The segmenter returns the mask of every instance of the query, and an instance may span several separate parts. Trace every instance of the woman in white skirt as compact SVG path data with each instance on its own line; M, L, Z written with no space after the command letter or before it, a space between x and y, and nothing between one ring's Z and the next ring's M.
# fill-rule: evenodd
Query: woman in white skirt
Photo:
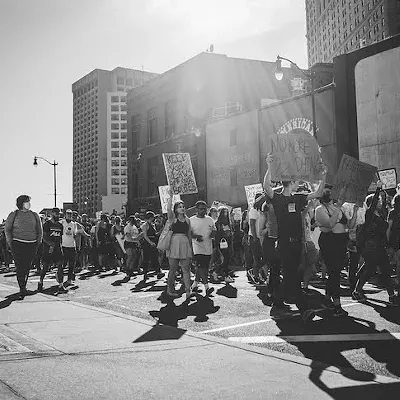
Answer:
M167 205L168 222L173 233L171 239L170 246L166 253L169 260L169 270L167 288L167 294L172 297L177 297L179 296L175 290L175 277L178 266L180 265L182 270L184 284L186 295L186 301L190 301L191 291L190 264L193 253L191 236L190 221L186 216L184 203L180 201L175 203L172 209L172 198L173 194L170 190L170 198Z

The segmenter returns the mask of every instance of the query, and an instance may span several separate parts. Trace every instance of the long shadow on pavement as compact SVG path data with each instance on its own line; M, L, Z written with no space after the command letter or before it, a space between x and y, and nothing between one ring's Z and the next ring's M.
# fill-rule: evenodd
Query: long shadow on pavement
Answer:
M171 329L171 326L165 326L157 324L153 326L150 330L143 335L136 339L133 343L148 342L152 341L169 340L177 340L181 338L187 331L183 329Z

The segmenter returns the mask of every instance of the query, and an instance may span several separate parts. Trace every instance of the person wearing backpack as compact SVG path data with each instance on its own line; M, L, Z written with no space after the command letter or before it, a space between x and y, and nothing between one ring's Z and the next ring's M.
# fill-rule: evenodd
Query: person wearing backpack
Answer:
M16 200L17 210L10 213L6 221L5 227L5 231L7 243L11 249L15 263L17 279L20 290L18 299L22 300L28 293L26 289L30 268L34 257L42 241L43 235L42 225L38 214L30 210L31 206L31 198L27 195L21 195Z
M381 192L382 183L379 180L375 194L369 195L366 199L367 208L364 225L357 232L357 245L364 259L364 263L359 272L355 289L352 294L352 298L360 302L366 302L367 298L363 292L363 287L366 282L375 272L379 264L382 275L389 297L389 303L392 305L398 305L398 297L395 295L390 275L390 268L389 259L386 251L387 243L387 234L389 225L386 221L384 207L384 201Z

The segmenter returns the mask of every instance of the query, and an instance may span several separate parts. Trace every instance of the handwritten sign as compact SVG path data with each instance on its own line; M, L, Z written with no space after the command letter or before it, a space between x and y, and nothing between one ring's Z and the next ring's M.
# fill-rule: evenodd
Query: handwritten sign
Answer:
M393 189L397 187L397 175L396 170L397 169L393 168L391 169L387 169L378 171L379 179L381 180L383 189Z
M169 192L169 187L170 186L166 185L164 186L160 186L158 187L162 212L163 213L167 213L167 207L168 201L170 197ZM179 194L177 195L173 195L172 202L172 204L176 203L177 201L181 201L180 195Z
M247 201L249 209L253 207L255 201L255 197L257 193L259 193L263 192L263 188L261 183L257 183L259 184L256 184L244 186L246 194Z
M242 211L240 207L236 208L234 208L233 211L233 219L236 221L241 221L242 217Z
M195 178L189 153L162 153L168 184L171 187L174 194L190 194L197 193L198 191Z
M343 154L340 165L336 174L335 181L332 191L332 198L337 199L340 197L343 201L356 204L362 206L364 202L370 186L375 176L377 171L376 167L358 160L345 154Z
M232 207L222 202L215 200L214 200L211 206L212 207L214 207L218 209L219 207L223 207L227 208L229 213L231 212L232 208Z
M273 135L269 136L269 146L268 150L274 157L274 161L271 166L271 175L273 181L280 181L303 180L310 182L314 182L322 179L322 161L319 147L315 138L307 132L299 133L288 133Z

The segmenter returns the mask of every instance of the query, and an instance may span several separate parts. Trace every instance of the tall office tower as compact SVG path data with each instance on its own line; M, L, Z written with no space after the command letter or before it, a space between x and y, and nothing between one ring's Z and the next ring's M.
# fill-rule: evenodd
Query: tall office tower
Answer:
M310 67L317 63L323 63L332 62L333 58L344 53L347 53L397 34L400 33L400 0L306 0L307 37L308 53L308 61Z
M79 212L84 212L93 216L96 211L112 212L113 210L120 211L127 198L127 136L126 91L142 84L158 74L118 67L111 71L96 69L72 84L73 100L73 201L78 204Z

